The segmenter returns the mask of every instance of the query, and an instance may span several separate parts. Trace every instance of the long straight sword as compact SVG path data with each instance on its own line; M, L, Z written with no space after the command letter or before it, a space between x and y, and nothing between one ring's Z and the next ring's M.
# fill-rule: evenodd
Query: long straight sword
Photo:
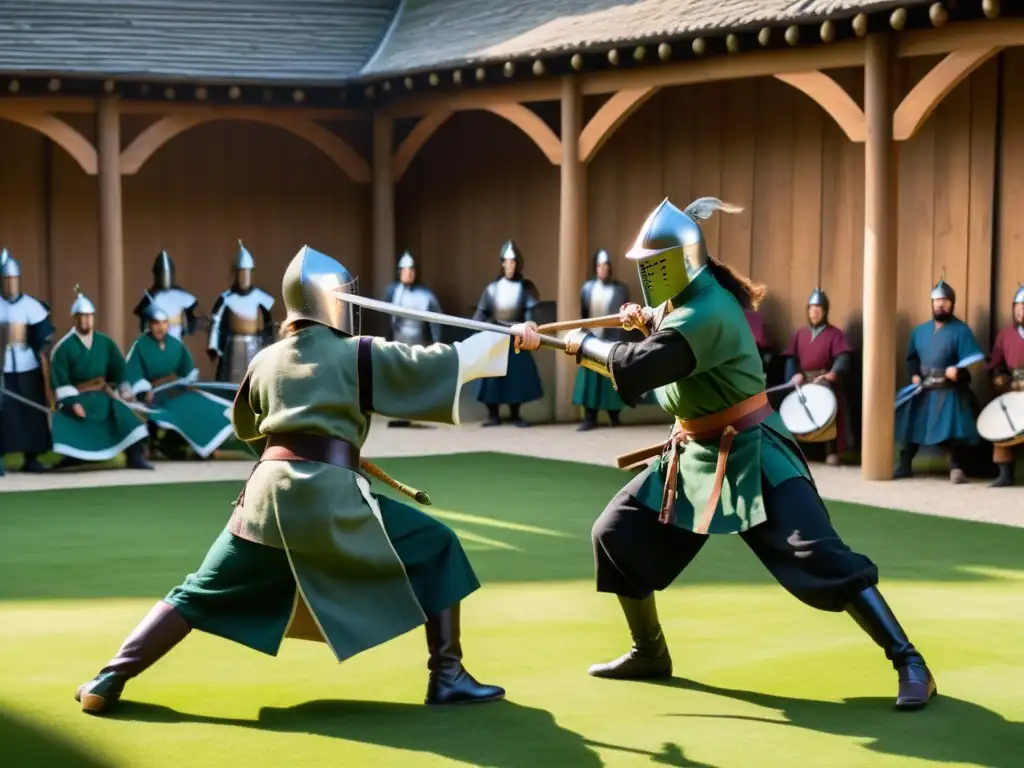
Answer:
M50 408L42 405L11 391L0 385L0 398L9 398L48 415L52 413ZM149 414L156 412L147 406L140 403L126 401L118 397L111 398L117 400L133 411Z
M378 311L388 315L476 331L489 331L509 336L518 336L511 327L429 311L412 309L364 296L335 290L335 297L350 304ZM554 349L565 350L565 342L556 337L539 334L540 345Z

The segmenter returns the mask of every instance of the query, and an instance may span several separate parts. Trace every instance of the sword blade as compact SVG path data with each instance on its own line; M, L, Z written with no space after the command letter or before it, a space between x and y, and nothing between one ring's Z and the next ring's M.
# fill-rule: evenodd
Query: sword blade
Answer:
M475 331L490 331L514 337L518 335L509 327L493 323L458 317L447 314L409 308L364 296L335 290L335 297L342 301L389 315ZM541 345L558 349L564 349L564 342L557 338L540 334Z
M51 409L22 396L7 389L0 382L0 403L6 397L47 414L51 414Z

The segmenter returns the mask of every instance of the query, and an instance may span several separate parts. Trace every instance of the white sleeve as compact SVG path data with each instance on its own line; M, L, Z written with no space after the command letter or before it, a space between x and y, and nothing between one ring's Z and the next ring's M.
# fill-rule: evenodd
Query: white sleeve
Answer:
M511 336L491 331L484 331L475 334L462 341L454 343L458 358L459 371L453 406L453 424L460 425L459 404L463 384L476 379L506 376L510 349Z
M46 320L49 314L41 303L37 300L31 297L26 297L29 299L28 306L27 316L26 320L28 325L35 325Z

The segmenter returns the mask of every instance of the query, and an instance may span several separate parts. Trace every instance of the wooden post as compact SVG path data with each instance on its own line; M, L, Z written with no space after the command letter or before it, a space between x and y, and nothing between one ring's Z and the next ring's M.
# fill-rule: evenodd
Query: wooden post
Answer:
M379 297L383 296L389 283L395 278L395 234L394 189L392 172L393 138L393 119L377 111L373 117L372 140L372 205L373 211L371 283L373 295Z
M98 215L100 286L98 311L100 324L121 348L125 349L125 301L120 154L121 150L119 101L117 95L105 95L99 99L97 114L97 146L99 202Z
M586 271L585 247L586 243L586 168L580 158L579 141L583 126L582 96L577 78L568 76L563 78L561 86L561 119L562 163L560 167L560 207L557 312L559 321L577 318L580 310L579 293ZM574 421L579 417L571 401L576 372L575 361L562 354L557 354L556 362L555 420L561 422Z
M865 71L865 112L867 127L867 139L865 149L865 219L863 309L863 382L862 477L867 480L892 480L894 468L894 412L896 347L893 329L896 315L898 184L898 162L897 145L893 137L893 119L896 89L894 40L888 34L874 34L867 37Z

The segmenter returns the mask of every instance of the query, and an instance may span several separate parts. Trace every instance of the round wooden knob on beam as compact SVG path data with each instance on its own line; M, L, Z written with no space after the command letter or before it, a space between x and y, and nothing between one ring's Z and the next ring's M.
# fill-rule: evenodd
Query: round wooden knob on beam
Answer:
M768 26L760 30L758 34L758 41L761 46L765 47L769 45L771 41L771 30Z
M509 61L504 63L503 70L505 77L513 77L515 70L515 66L513 62Z
M207 88L203 87L197 87L195 90L195 95L196 99L202 101L206 100L208 93Z
M264 101L268 103L272 101L274 97L274 92L269 89L264 89L262 92L262 97Z
M727 50L731 53L737 53L740 49L740 42L738 36L734 34L729 34L726 38L726 44Z
M372 99L375 95L375 91L373 86L367 86L364 90L364 95L368 98Z
M618 65L620 60L618 50L616 49L611 49L607 54L607 58L610 64L614 66Z
M949 18L948 12L941 2L936 2L929 7L929 17L934 27L940 27L946 24Z
M532 70L535 75L540 76L544 74L546 70L544 62L538 59L534 61L532 66Z
M570 64L573 69L578 71L578 70L582 69L583 63L583 57L578 53L576 53L571 57Z
M107 93L113 93L115 86L114 81L110 80L106 80L103 84L103 90Z
M299 89L295 89L292 94L293 101L296 103L303 103L305 100L305 92Z
M18 93L20 90L20 83L16 78L8 83L8 88L9 92L14 93Z
M799 27L794 25L787 28L785 34L785 41L791 46L795 46L799 41L800 34Z
M233 100L237 100L241 95L241 89L237 86L231 86L228 91L229 98Z
M699 55L703 55L706 51L707 48L705 40L702 38L697 38L692 41L691 47L694 54Z
M149 84L143 83L139 85L139 90L140 94L144 95L148 94L150 88Z
M983 12L988 19L999 17L1001 9L999 0L983 0L982 5Z
M438 85L440 81L439 76L435 73L430 73L428 80L429 84L434 87Z
M667 43L664 42L659 45L657 50L659 59L662 61L666 61L670 59L672 54L672 47Z
M832 42L836 36L836 28L835 23L831 20L827 20L821 24L819 33L821 40L826 43Z
M49 80L48 85L48 90L52 92L60 91L61 84L59 79L54 78Z
M461 70L455 70L452 74L453 83L457 84L461 84L463 80L463 75Z
M407 90L412 90L414 87L414 80L410 77L406 77L404 80L404 85Z
M475 78L478 82L482 82L486 77L486 73L485 69L481 68L477 68L475 71Z
M167 87L164 91L164 95L166 99L171 100L175 99L175 90L171 87Z
M381 85L381 90L384 92L390 92L392 86L390 81L385 80Z
M855 33L858 37L863 37L867 34L869 27L867 14L859 13L853 18L852 26Z
M646 47L642 45L635 47L633 54L634 61L640 62L645 58L646 54Z
M907 21L907 12L905 8L898 8L893 11L890 17L890 25L894 30L899 31L903 30Z

